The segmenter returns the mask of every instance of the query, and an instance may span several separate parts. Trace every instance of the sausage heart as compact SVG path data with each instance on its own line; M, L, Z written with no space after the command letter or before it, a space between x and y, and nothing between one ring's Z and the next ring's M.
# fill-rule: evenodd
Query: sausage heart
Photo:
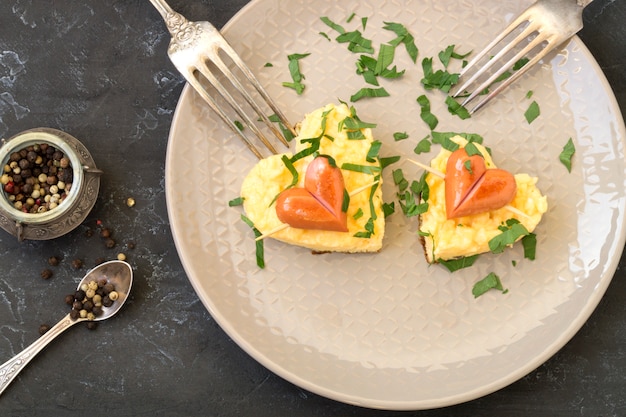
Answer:
M276 212L279 220L295 228L347 232L347 213L342 210L345 186L341 170L330 162L329 158L322 156L318 156L308 165L305 176L304 188L290 188L280 193L276 201Z
M446 211L448 219L486 212L500 208L510 203L514 198L517 190L515 178L510 172L502 169L486 169L482 155L468 155L464 148L460 148L452 153L447 162L445 178L445 189Z

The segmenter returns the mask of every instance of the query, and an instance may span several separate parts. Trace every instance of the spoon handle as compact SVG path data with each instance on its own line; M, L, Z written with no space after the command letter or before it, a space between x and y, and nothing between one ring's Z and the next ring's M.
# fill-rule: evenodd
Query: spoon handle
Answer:
M72 320L69 314L56 324L38 339L18 354L0 366L0 396L8 386L22 369L44 348L57 336L70 327L81 320Z

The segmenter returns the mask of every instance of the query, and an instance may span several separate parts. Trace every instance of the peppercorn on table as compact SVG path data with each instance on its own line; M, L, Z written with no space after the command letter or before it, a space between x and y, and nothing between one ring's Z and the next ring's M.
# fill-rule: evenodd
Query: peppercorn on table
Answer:
M218 415L223 416L378 416L401 415L430 416L503 415L621 415L626 413L623 391L626 386L626 309L621 296L626 290L626 259L622 259L599 305L582 326L560 350L528 374L490 394L444 408L407 412L373 410L366 399L349 404L321 395L325 391L279 375L247 353L250 346L240 346L219 325L220 316L208 310L197 295L181 262L168 216L164 178L168 137L184 82L166 56L170 36L158 14L149 1L92 0L48 3L17 0L0 1L0 137L7 138L34 127L50 127L70 133L86 146L102 173L97 202L84 221L68 234L49 240L19 240L0 229L0 364L14 356L71 310L64 298L92 266L109 259L124 259L134 267L134 287L122 311L115 318L88 327L80 325L66 332L37 356L0 397L0 416ZM622 112L626 111L626 26L626 2L595 0L584 11L584 29L578 34L605 74ZM191 20L207 20L221 28L237 13L268 0L171 0L171 6ZM390 21L402 22L403 14L379 16L353 2L338 4L333 23L365 33ZM302 80L277 77L275 83L286 82L284 97L298 100L297 86L305 85L303 94L319 94L307 83L314 70L298 55ZM333 42L339 33L323 22L314 44L304 44L302 33L292 33L298 48L288 53L300 55ZM265 24L246 29L263 33L285 19L297 0L281 0L280 9L267 11ZM347 65L353 75L359 54L328 57L328 66ZM419 86L427 45L415 38L419 53L413 83ZM274 70L290 78L286 54L283 61L270 62L253 71ZM194 185L199 202L206 191L207 178L187 178ZM452 0L426 2L426 8L442 14ZM254 264L254 242L236 255ZM331 90L319 106L351 94ZM590 269L607 260L588 253L589 263L578 267ZM423 127L420 104L415 102L413 125ZM215 153L210 164L234 164ZM306 323L314 328L334 318L331 311L316 324ZM224 259L204 259L208 271ZM484 11L478 4L462 3L476 14ZM224 201L236 197L237 189L223 191ZM517 11L518 2L511 0L502 3ZM189 213L210 208L192 205ZM616 158L608 148L601 158ZM496 33L498 28L486 26L480 30ZM395 138L378 138L384 146ZM384 108L377 123L384 123ZM488 301L481 296L474 305ZM549 199L554 189L544 190ZM392 409L411 409L397 404ZM598 197L612 199L609 192ZM309 13L320 13L311 5ZM323 376L324 368L314 370Z

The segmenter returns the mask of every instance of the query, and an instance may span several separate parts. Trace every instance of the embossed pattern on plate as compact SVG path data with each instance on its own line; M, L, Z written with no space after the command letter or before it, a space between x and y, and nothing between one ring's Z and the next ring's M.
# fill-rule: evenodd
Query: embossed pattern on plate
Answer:
M474 267L451 274L439 267L427 267L417 240L415 223L398 212L390 217L381 254L312 256L308 251L268 239L265 243L267 269L256 267L252 232L240 219L240 208L229 208L227 202L237 196L244 175L257 161L188 88L183 91L172 128L166 161L166 185L168 209L176 245L190 281L207 309L234 341L270 370L305 389L340 401L373 408L420 409L445 406L477 398L510 384L540 365L568 341L591 314L611 280L624 244L625 175L624 124L614 97L595 61L576 37L469 121L450 116L439 93L426 92L439 119L438 130L481 133L497 164L513 172L526 172L539 177L538 187L548 196L550 209L538 229L537 261L525 261L519 246L499 256L483 255ZM397 49L396 64L407 71L403 79L383 83L392 96L355 103L361 119L379 123L373 134L384 143L383 156L399 154L426 162L438 151L416 157L412 147L430 132L420 118L416 98L423 93L421 59L433 56L452 43L461 51L478 50L530 1L402 0L329 1L259 0L249 3L224 29L223 33L294 122L316 108L348 97L366 84L355 73L356 56L318 33L336 34L318 19L324 15L352 30L361 26L360 17L368 17L365 36L374 40L375 47L396 37L381 27L388 21L403 23L414 35L421 54L415 65L402 48ZM287 54L311 52L301 63L307 88L301 97L280 84L289 80ZM474 300L471 285L491 271L498 273L509 293L491 292ZM570 136L577 147L572 174L558 162L559 153ZM523 114L533 99L539 103L542 115L529 126ZM395 189L387 171L384 200L393 201ZM416 178L421 174L413 165L400 163L406 175ZM394 143L392 134L406 130L411 139ZM354 12L357 17L349 24L345 20Z

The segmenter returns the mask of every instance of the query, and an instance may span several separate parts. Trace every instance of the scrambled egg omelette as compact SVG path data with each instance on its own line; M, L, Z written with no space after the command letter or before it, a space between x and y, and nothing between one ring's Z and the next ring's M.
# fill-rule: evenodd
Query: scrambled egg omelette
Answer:
M382 206L382 178L380 165L377 156L372 163L366 159L374 141L370 127L352 128L358 119L351 108L344 104L338 105L329 104L308 114L301 123L296 141L295 155L315 144L319 144L318 154L331 156L342 170L346 190L350 197L347 209L347 222L348 232L300 229L286 226L276 217L275 200L278 194L289 187L294 177L283 160L283 156L292 157L290 153L271 156L260 161L252 169L243 181L241 192L245 213L262 234L271 233L268 237L290 244L306 247L316 252L375 252L381 250L385 227L385 222ZM313 154L292 162L297 171L299 180L295 187L302 187L307 166L314 158Z
M524 174L516 174L515 179L517 186L517 191L514 199L510 204L502 208L488 212L451 219L447 219L445 203L445 184L444 179L429 172L425 178L429 188L428 205L428 210L421 215L419 229L422 236L426 255L428 262L433 263L439 260L448 260L477 254L490 251L488 242L502 232L497 228L510 219L517 219L530 233L535 229L548 207L547 200L536 186L537 178ZM447 161L452 152L443 148L431 162L431 168L445 174ZM483 156L486 168L495 168L492 158L484 147L479 144L474 143ZM468 141L458 135L451 139L464 148Z

